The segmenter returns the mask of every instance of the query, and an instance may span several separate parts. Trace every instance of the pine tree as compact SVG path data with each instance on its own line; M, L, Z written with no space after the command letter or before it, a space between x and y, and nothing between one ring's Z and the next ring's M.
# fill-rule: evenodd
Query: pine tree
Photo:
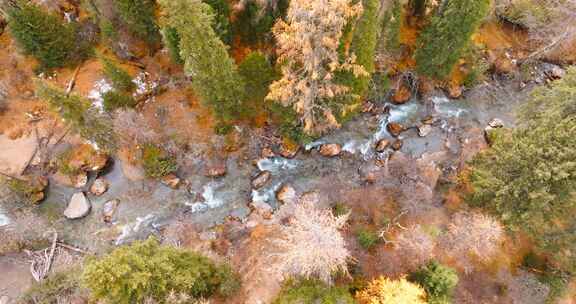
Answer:
M98 110L91 106L90 102L75 94L67 94L61 89L41 81L36 82L36 95L40 98L47 101L53 110L58 113L65 122L71 126L73 130L77 132L83 137L96 143L99 147L108 151L114 151L116 147L116 136L112 128L112 122L106 117L102 115Z
M157 44L160 40L159 30L155 22L155 6L153 0L115 0L114 3L120 17L131 33L151 45Z
M48 69L64 66L76 55L75 50L77 50L76 41L76 26L73 24L67 24L58 16L49 13L37 6L28 2L20 1L13 5L9 5L6 11L10 31L13 37L21 48L26 54L31 55L38 59L42 67Z
M363 14L357 22L354 28L352 41L350 46L349 53L356 57L356 63L362 66L368 74L372 74L375 69L374 59L377 45L379 27L378 16L380 4L379 0L363 0ZM363 97L366 93L368 89L370 80L370 75L362 75L356 76L351 72L345 72L343 85L350 87L352 93L359 97Z
M185 63L184 69L187 75L192 77L192 86L203 102L207 103L212 107L221 127L228 125L237 117L244 98L244 84L233 61L229 56L225 46L211 27L212 21L211 9L208 5L198 0L159 0L164 12L164 23L177 31L180 38L180 54Z
M272 66L264 54L257 52L251 52L242 62L239 67L239 72L245 81L245 91L248 93L242 111L244 115L242 116L250 117L265 109L265 98L269 91L269 87L272 82L277 76Z
M351 89L335 81L335 73L348 70L356 76L363 76L367 74L361 66L355 63L355 55L341 60L338 50L344 28L348 22L358 17L362 13L361 3L355 4L349 0L320 0L316 1L300 0L291 0L286 18L287 22L280 20L275 24L273 30L278 46L279 57L278 61L282 69L282 78L272 83L267 99L278 102L285 106L292 106L299 116L306 134L318 135L332 128L340 126L335 113L342 110L342 104L338 104L338 98L345 96Z
M103 72L107 79L112 82L114 89L121 92L130 92L135 88L135 84L132 81L132 77L125 70L121 68L117 65L111 60L105 57L101 57L101 61L103 66Z
M213 20L212 26L214 30L222 42L228 45L230 44L232 39L230 23L229 19L231 13L230 6L227 0L202 0L212 8Z
M439 13L433 17L429 25L423 30L418 40L418 47L415 53L415 57L417 64L417 71L422 75L438 79L442 79L448 76L466 48L469 44L471 35L474 33L489 10L490 0L446 0L440 9Z
M524 125L513 131L502 129L494 136L490 136L495 140L491 149L477 156L471 163L472 169L470 180L474 191L470 198L470 203L475 206L482 207L496 215L512 230L526 232L536 240L537 251L548 257L552 267L576 275L576 251L574 216L576 212L576 199L574 193L576 183L576 68L570 68L563 79L554 83L551 87L543 87L536 90L528 103L523 106L520 117Z

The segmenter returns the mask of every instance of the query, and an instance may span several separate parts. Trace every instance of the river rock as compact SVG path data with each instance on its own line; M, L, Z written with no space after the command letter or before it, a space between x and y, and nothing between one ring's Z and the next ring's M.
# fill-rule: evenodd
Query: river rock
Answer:
M504 123L501 119L497 118L495 118L488 122L488 126L491 128L500 128L504 127Z
M456 99L461 97L463 93L462 86L453 84L450 84L448 90L448 96L453 99Z
M162 177L160 181L161 181L161 183L172 189L178 189L179 186L181 182L181 179L174 174L172 173Z
M424 124L418 127L418 135L421 137L425 137L431 133L432 131L432 126L428 124Z
M398 104L403 104L410 100L412 94L411 93L410 89L404 84L403 83L400 87L396 89L394 94L391 99L393 103Z
M288 185L283 185L276 193L276 198L280 203L285 204L295 203L297 200L297 195L295 190L292 186Z
M381 153L385 151L389 146L390 145L390 141L386 139L380 139L377 143L375 149L377 152Z
M377 180L378 172L380 169L378 166L372 163L366 163L359 168L358 171L360 178L363 183L373 183Z
M397 137L404 131L404 127L401 124L393 122L391 122L387 124L387 129L390 134L395 137Z
M118 199L114 199L106 202L103 206L102 215L103 221L108 223L111 222L120 202Z
M90 188L90 193L92 193L94 195L99 196L105 193L108 189L108 182L103 178L97 178L92 184Z
M371 102L366 102L364 103L363 103L361 112L364 113L369 113L373 112L374 108L374 104Z
M64 216L69 219L77 219L81 218L85 216L89 213L91 209L91 205L89 201L86 197L83 192L78 192L73 195L65 211L64 212Z
M210 177L221 177L227 174L226 161L224 160L217 160L219 161L214 161L208 164L205 169L205 176Z
M273 151L270 147L264 147L261 152L261 157L264 158L271 158L275 157L275 153Z
M258 189L262 187L270 180L271 176L271 172L269 171L261 171L251 182L251 184L254 189Z
M544 63L542 66L544 72L549 78L554 80L564 78L565 74L566 73L564 69L557 65L548 63Z
M424 124L430 125L434 123L435 121L434 117L429 115L429 116L424 117L421 121L423 125Z
M73 178L74 187L77 188L82 188L86 186L88 182L88 176L86 172L82 172L80 173L74 177Z
M393 148L396 152L397 151L401 149L403 145L403 141L399 139L398 139L392 143L392 150Z
M341 145L337 144L324 144L320 146L319 152L322 156L329 157L333 157L338 156L341 152L342 148Z
M262 216L262 217L266 219L270 219L271 218L273 213L273 209L270 205L265 202L261 201L256 201L251 203L251 206L256 213Z
M300 149L300 146L298 145L287 145L283 144L280 149L279 154L283 157L289 159L291 159L295 157Z

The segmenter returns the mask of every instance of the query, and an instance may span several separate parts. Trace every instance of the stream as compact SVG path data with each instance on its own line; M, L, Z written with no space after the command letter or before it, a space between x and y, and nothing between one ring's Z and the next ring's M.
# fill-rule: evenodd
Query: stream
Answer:
M477 87L460 100L449 100L440 91L425 100L414 99L403 105L388 104L382 101L376 103L390 108L388 112L380 115L362 114L339 129L304 147L294 159L286 159L278 156L259 160L253 164L233 155L227 159L227 174L220 178L209 178L198 172L183 177L187 182L187 186L175 191L155 181L131 181L125 177L118 159L102 174L111 185L109 190L100 197L87 195L92 205L92 211L84 219L68 220L61 216L72 194L81 190L51 183L46 200L37 209L62 235L65 241L83 248L99 251L111 246L122 244L157 233L162 226L179 217L188 217L200 227L208 228L222 222L228 217L244 220L250 213L249 202L256 201L267 203L274 209L279 208L274 194L283 184L289 184L299 193L320 189L329 198L343 188L359 188L362 183L358 175L358 168L371 160L387 160L392 150L377 154L374 147L380 139L394 140L385 128L389 122L397 122L410 129L401 134L399 138L403 140L401 152L415 160L425 154L446 150L446 142L458 138L471 128L484 128L492 118L500 118L507 127L514 125L514 110L521 102L529 90L514 91L511 84L504 87L494 87L486 84ZM342 145L342 156L331 158L323 157L316 150L322 143L336 143ZM120 203L112 223L104 223L101 216L104 203L112 199L119 199ZM251 188L250 179L263 170L271 172L272 177L265 186L257 190ZM420 137L416 128L422 119L431 116L435 119L432 130L426 137ZM10 222L9 213L0 207L0 227ZM460 149L452 145L450 149Z

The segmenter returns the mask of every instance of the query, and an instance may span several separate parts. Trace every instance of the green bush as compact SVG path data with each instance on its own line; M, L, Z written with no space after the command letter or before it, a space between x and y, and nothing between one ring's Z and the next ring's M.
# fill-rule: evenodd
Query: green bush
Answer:
M118 40L119 38L119 34L117 30L115 25L109 20L103 17L102 18L99 25L102 37L103 37L105 41L110 42L114 42Z
M38 283L34 283L19 299L18 303L25 304L50 304L59 303L64 298L80 293L79 278L77 274L77 269L73 269L65 272L58 272L49 276L44 280Z
M338 202L333 205L332 210L333 215L339 217L337 216L342 216L350 212L350 208L345 204L340 202Z
M120 93L113 90L106 92L103 96L103 105L106 112L112 112L120 108L133 108L136 104L136 100L130 95L124 93Z
M165 176L176 171L177 169L177 164L174 158L166 154L162 149L155 145L151 144L147 144L143 146L142 157L143 165L146 175L149 177L157 178Z
M222 42L228 45L232 44L231 43L232 35L231 36L230 22L229 22L231 10L230 9L229 2L226 0L203 0L203 2L209 5L214 15L212 25L213 29Z
M234 276L232 272L214 263L209 259L199 254L169 246L160 246L157 240L151 238L146 241L136 242L131 245L118 248L108 255L97 260L91 260L85 266L81 279L83 286L91 290L93 298L97 300L105 300L110 303L126 304L135 303L141 303L147 298L151 298L161 303L165 303L165 300L170 293L185 294L195 298L202 297L208 297L219 292L223 284L230 286ZM233 291L225 288L228 293Z
M272 66L266 57L266 56L259 52L251 52L242 62L239 67L239 72L244 80L247 100L242 107L243 116L248 117L255 115L259 111L266 108L267 103L265 98L269 91L269 87L273 80L277 78L277 76Z
M563 79L553 83L551 87L542 87L535 90L531 98L521 109L519 117L522 125L513 131L493 136L491 149L479 155L470 163L471 169L470 180L473 192L467 200L471 205L483 208L496 215L510 230L527 232L536 242L536 252L547 257L554 268L561 272L576 274L576 261L573 254L576 250L576 224L573 219L576 209L574 194L576 187L576 128L576 69L571 67Z
M433 304L447 304L451 303L452 294L454 289L458 283L459 279L457 273L454 269L444 266L435 261L431 261L416 272L412 273L409 278L410 280L419 284L424 288L428 296L428 303Z
M155 20L155 8L154 1L150 0L115 0L114 3L118 14L130 32L140 39L147 42L150 45L154 45L160 41L160 35Z
M299 116L292 107L285 107L278 103L274 102L269 104L270 115L273 123L276 125L277 129L281 135L287 138L296 143L305 144L313 141L315 138L311 136L304 133L300 124Z
M288 282L273 303L274 304L299 304L303 303L310 304L316 303L323 304L351 304L355 303L353 298L347 288L339 287L327 286L323 283L319 281L309 280L305 280L298 282Z
M165 27L162 31L164 42L169 52L171 58L173 62L180 65L185 64L180 55L180 38L178 32L172 27Z
M101 60L103 68L103 72L106 78L111 82L113 87L117 90L123 92L130 92L134 90L135 86L130 75L125 70L121 68L108 58L102 57L101 56Z
M423 30L418 39L415 55L418 74L437 79L444 79L450 74L453 68L469 44L470 37L474 33L489 10L490 0L447 0L442 6L440 12L432 17L429 25Z
M84 59L88 54L88 50L86 46L77 39L78 25L75 23L66 23L58 16L49 13L37 6L29 2L18 1L16 6L9 6L6 11L9 28L13 37L25 54L33 56L38 60L42 69L51 69L75 63L80 60Z
M357 232L356 236L359 243L364 249L369 250L375 246L378 242L379 238L377 233L371 230L365 229L361 229Z

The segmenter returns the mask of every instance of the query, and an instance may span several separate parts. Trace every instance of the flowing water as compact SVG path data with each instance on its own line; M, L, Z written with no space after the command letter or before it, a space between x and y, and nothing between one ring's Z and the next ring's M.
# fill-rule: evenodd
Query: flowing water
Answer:
M345 188L359 187L362 183L358 176L358 168L372 160L386 160L391 152L377 153L373 148L380 139L394 139L386 130L388 122L397 122L409 128L418 126L424 117L431 116L435 119L432 132L427 137L419 137L415 128L409 129L400 136L404 143L401 152L416 159L426 152L436 152L446 149L446 141L472 128L483 128L490 119L499 118L510 126L514 123L513 111L525 95L505 88L480 87L461 100L449 100L441 93L424 100L413 100L403 105L388 104L388 113L377 115L362 114L342 128L308 145L293 159L278 157L263 159L251 164L234 155L227 159L227 175L220 178L208 178L197 172L185 176L188 185L175 191L155 181L130 181L123 174L120 163L116 161L104 175L111 185L110 190L100 197L88 196L92 205L92 212L81 220L67 220L60 216L72 194L80 190L59 186L52 182L47 200L39 207L39 211L54 215L53 223L64 235L67 241L86 248L97 249L112 245L125 243L158 232L161 227L178 216L189 217L201 227L208 227L220 223L228 217L244 220L250 212L249 201L269 203L273 208L279 207L274 194L284 184L290 184L300 193L320 189L329 196ZM119 199L120 203L112 225L102 222L101 214L104 203L111 199ZM337 143L343 145L343 155L333 158L322 157L316 150L322 143ZM272 178L263 188L256 190L251 189L250 179L261 171L271 171ZM8 220L0 209L0 226Z

